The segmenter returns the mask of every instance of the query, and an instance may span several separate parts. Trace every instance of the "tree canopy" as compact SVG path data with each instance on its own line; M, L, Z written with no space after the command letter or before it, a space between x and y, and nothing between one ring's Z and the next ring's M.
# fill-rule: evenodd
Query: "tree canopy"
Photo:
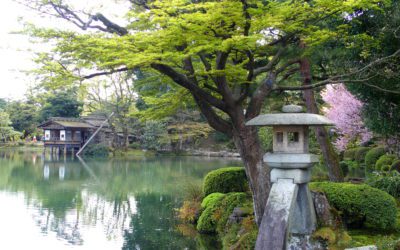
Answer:
M49 95L45 100L45 102L40 112L40 121L44 121L51 117L79 117L82 110L83 103L78 101L76 93L73 92L73 90L68 90L70 91L57 92L53 95Z
M259 223L268 194L269 186L268 171L262 167L262 153L256 128L245 126L246 122L260 113L264 103L273 92L278 93L287 90L302 90L339 82L364 82L368 76L368 70L379 65L383 59L372 60L360 65L354 62L343 67L333 68L331 48L340 47L342 55L374 39L366 32L353 32L353 23L369 11L379 11L382 6L390 5L389 1L362 0L334 1L319 0L305 1L225 0L218 1L160 0L153 1L149 0L131 1L132 5L126 16L128 24L124 26L118 25L100 13L93 14L83 11L75 10L65 1L53 1L25 0L31 7L67 20L86 32L67 31L59 29L47 29L29 26L27 32L32 36L52 42L55 46L51 52L40 54L37 61L42 67L36 72L42 75L43 85L56 86L80 84L82 80L123 71L132 71L138 68L168 78L170 87L158 101L179 100L188 96L195 102L205 118L214 129L232 137L242 157L254 196L256 218ZM300 58L318 58L314 68L313 82L303 85L299 74ZM361 50L359 54L366 54L368 50Z

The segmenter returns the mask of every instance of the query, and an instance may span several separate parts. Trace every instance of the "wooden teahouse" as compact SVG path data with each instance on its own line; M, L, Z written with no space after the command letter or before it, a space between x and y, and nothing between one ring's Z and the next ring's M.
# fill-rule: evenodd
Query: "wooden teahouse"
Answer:
M85 143L96 128L96 127L88 123L84 119L74 118L53 117L46 121L37 127L44 129L44 145L45 149L49 147L52 154L56 150L58 154L62 150L65 154L68 151L72 151L79 150Z

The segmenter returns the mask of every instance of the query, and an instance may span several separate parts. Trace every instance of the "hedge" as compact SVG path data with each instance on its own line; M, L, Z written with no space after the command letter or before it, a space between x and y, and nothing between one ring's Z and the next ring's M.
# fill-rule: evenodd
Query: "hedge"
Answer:
M204 199L208 198L208 202L207 202L204 210L201 214L198 220L197 226L197 230L202 233L214 233L218 231L220 233L224 231L227 221L232 212L234 208L244 204L249 197L248 194L241 192L236 192L214 196L212 193ZM212 194L212 198L208 197Z
M386 171L390 170L390 166L392 165L395 160L397 160L397 156L395 155L390 154L388 155L384 154L386 155L382 155L377 161L375 165L375 169L379 171Z
M365 157L365 164L367 169L371 170L375 169L375 166L376 162L380 157L381 156L385 154L385 149L382 147L377 147L368 151Z
M355 160L355 154L357 150L356 148L353 148L349 149L345 151L343 156L344 158L344 160L351 160L351 161Z
M367 185L359 185L347 183L318 182L320 183L310 183L310 189L321 191L325 193L331 206L340 211L343 219L348 226L356 227L360 227L364 226L368 228L380 230L387 230L394 229L396 224L397 209L395 200L392 196L385 192Z
M238 167L226 167L228 168L223 168L212 171L207 174L204 180L203 189L204 195L206 196L212 193L219 193L240 192L244 192L248 191L248 183L245 172L244 168Z
M365 163L365 159L366 155L370 149L369 147L359 147L357 148L356 149L354 155L354 160L358 162L359 163L365 164L363 163Z
M87 146L83 152L84 157L85 156L94 157L108 157L109 153L109 149L107 146L100 144L91 144Z

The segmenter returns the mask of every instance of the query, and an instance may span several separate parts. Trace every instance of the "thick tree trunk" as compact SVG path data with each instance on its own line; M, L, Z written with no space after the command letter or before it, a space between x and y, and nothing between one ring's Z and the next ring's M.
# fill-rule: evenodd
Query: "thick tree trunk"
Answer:
M256 221L257 225L260 225L270 189L270 180L268 167L264 165L262 159L263 155L259 141L256 128L254 127L245 126L244 122L236 126L233 132L233 138L236 146L240 154L245 167L247 176L249 180L249 185L253 195L253 203Z
M319 144L326 164L328 169L329 179L335 182L339 182L343 181L343 175L339 165L339 158L334 149L328 135L326 128L321 126L316 126L315 131L317 138ZM317 105L315 99L314 92L311 88L307 90L304 90L303 95L306 104L307 112L317 114L319 113ZM300 61L300 69L303 79L303 85L311 85L311 75L310 64L307 58L302 58Z

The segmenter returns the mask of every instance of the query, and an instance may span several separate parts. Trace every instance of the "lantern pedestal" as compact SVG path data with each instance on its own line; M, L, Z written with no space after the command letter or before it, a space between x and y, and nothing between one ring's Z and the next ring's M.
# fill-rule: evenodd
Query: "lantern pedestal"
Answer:
M308 186L311 176L311 166L317 161L315 155L307 154L302 154L299 158L304 159L299 162L294 162L290 163L292 159L296 159L294 154L285 154L275 154L268 154L264 157L264 161L272 168L270 176L272 185L268 200L260 227L260 233L257 239L256 249L290 249L290 247L299 247L296 242L290 239L294 235L310 235L316 229L316 217L311 195Z
M316 114L301 113L302 107L295 105L285 105L282 110L285 113L273 114L267 114L258 116L246 123L246 125L253 126L272 126L273 130L273 153L269 153L265 155L263 160L271 168L270 179L272 185L259 230L258 237L256 243L256 249L261 250L308 249L313 249L309 242L309 237L316 227L316 217L312 199L308 184L311 179L311 168L318 160L317 155L309 154L308 141L308 130L309 126L317 126L332 125L331 121L324 117Z

